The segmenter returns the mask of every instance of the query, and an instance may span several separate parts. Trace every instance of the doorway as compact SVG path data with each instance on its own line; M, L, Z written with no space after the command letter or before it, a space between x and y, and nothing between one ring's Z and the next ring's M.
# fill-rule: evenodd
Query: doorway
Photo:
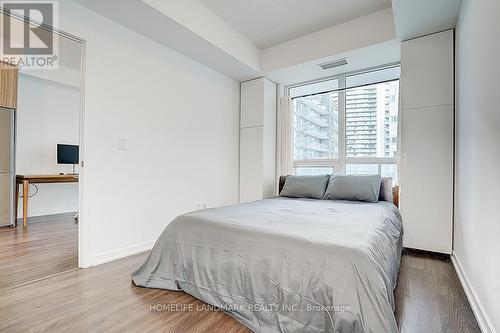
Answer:
M14 111L14 191L13 226L0 227L0 291L8 289L79 268L79 231L84 223L81 211L82 174L80 168L82 158L83 80L85 41L61 31L48 31L58 42L58 67L54 69L36 69L20 68L17 79L17 105ZM11 16L10 19L17 19L24 24L30 24L25 19Z

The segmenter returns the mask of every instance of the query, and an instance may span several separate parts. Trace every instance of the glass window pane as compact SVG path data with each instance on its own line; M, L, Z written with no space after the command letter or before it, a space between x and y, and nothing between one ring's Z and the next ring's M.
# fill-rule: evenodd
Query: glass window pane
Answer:
M289 93L290 97L294 97L324 92L338 89L338 79L332 79L309 84L299 86L290 88Z
M357 86L370 84L374 84L378 82L382 82L394 80L399 80L401 73L401 67L399 66L387 68L367 72L346 76L346 88L349 88Z
M338 158L338 92L298 98L294 99L293 105L294 109L294 160L311 160L334 159Z
M347 164L346 167L346 174L378 174L378 164Z
M399 81L392 81L390 82L355 88L346 90L346 157L353 158L359 157L364 158L390 158L395 157L397 149L398 109L399 109Z
M295 170L295 174L298 175L302 176L307 175L314 175L333 174L334 172L334 168L332 167L296 167Z
M398 181L397 168L396 164L382 164L381 167L381 175L384 177L392 177L392 179L393 185L397 184Z

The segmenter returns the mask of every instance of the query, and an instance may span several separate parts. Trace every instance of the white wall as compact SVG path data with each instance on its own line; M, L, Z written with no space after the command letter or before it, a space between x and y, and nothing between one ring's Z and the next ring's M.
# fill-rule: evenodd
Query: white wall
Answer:
M87 40L86 63L84 138L83 207L80 233L84 235L81 253L84 267L150 248L166 225L179 214L196 209L198 204L206 203L208 207L236 203L238 198L239 102L239 83L181 55L71 1L60 2L60 28ZM117 149L120 137L127 141L129 149L124 151Z
M456 96L457 101L456 116L456 191L455 204L454 247L455 255L479 302L478 308L482 307L487 318L479 318L483 325L489 321L496 331L500 331L500 304L498 299L500 295L500 218L498 201L500 197L500 106L498 100L500 93L500 86L498 82L500 75L500 67L498 62L500 58L500 22L497 17L500 12L500 2L496 0L465 0L459 18L456 35L457 47L456 53L457 67Z
M71 172L72 166L58 165L56 159L56 143L79 144L79 115L80 95L79 88L69 86L27 75L22 73L19 78L18 92L18 107L16 113L16 174L57 174L61 172ZM33 197L29 199L28 216L37 216L78 211L78 184L72 183L66 184L38 184L39 192ZM22 217L22 199L19 200L18 218ZM34 194L35 190L31 185L30 194Z

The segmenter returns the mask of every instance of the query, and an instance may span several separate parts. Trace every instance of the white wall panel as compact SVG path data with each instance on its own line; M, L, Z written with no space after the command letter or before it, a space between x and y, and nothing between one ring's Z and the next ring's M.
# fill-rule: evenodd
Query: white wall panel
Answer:
M72 165L57 165L56 147L58 143L79 145L79 122L80 92L77 88L47 80L21 74L19 77L17 117L16 122L17 129L16 138L16 174L49 174L68 173L72 172ZM78 183L62 183L60 184L37 184L39 191L33 197L29 198L28 216L37 216L78 211ZM22 198L19 199L18 218L22 217ZM35 194L34 186L30 186L30 194Z
M499 214L500 180L499 168L500 164L500 86L498 82L500 75L500 45L499 41L500 31L500 0L464 0L457 26L456 39L457 43L456 124L456 155L454 245L454 254L465 278L462 282L472 308L483 333L500 332L500 255L500 218Z

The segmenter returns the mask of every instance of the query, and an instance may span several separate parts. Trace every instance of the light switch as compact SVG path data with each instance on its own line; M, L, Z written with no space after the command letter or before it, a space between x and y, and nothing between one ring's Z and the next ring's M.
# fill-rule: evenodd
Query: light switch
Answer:
M128 149L128 145L126 140L124 139L119 139L119 150L126 150Z

